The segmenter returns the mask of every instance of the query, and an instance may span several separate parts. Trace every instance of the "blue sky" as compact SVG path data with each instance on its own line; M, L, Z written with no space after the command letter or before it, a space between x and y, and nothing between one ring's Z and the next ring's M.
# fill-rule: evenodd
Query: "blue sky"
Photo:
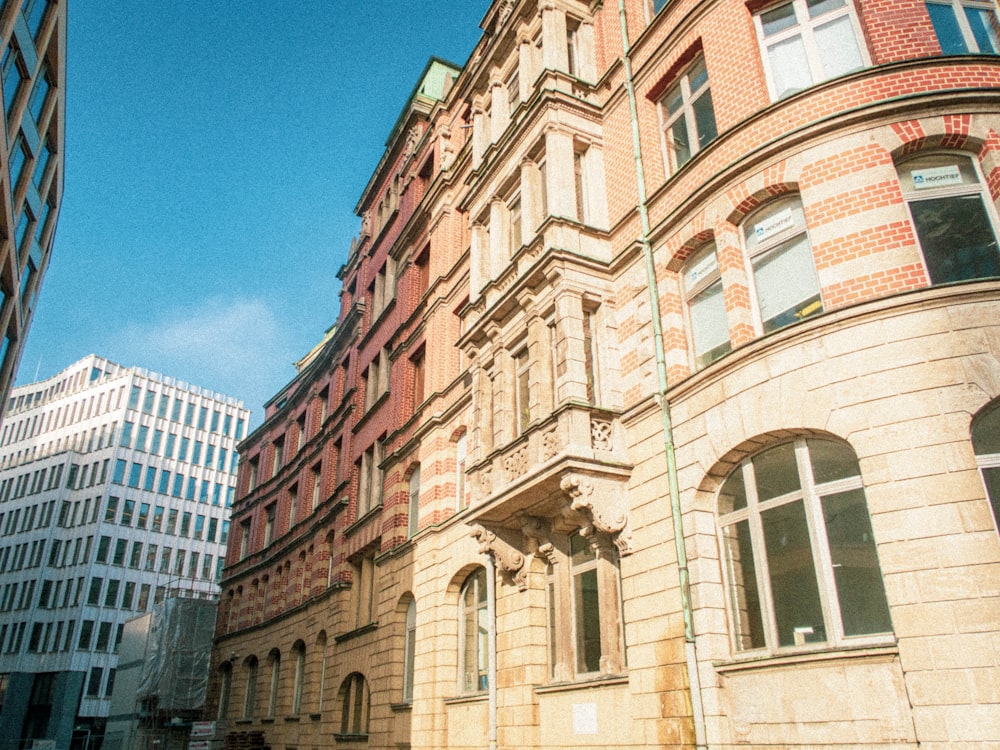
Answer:
M430 55L464 65L476 41L489 0L392 0L388 2L221 0L73 0L69 3L65 190L52 259L20 366L18 384L48 377L89 353L162 373L242 399L260 423L263 403L295 375L291 363L307 352L337 317L339 284L336 275L361 224L352 211L383 150L387 135Z

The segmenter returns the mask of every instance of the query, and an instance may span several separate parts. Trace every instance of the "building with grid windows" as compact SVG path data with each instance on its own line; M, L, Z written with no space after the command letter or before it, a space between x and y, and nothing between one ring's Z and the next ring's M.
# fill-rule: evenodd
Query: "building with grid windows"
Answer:
M343 265L340 317L243 444L216 634L210 701L228 747L449 748L993 748L1000 733L1000 247L1000 15L991 0L498 0L485 4L481 39L463 68L432 60L404 108L356 208L363 226Z
M3 193L0 202L0 403L4 402L15 379L16 371L51 252L63 193L63 161L65 134L66 0L4 0L0 5L0 40L3 46L2 81L5 147L0 149L0 173Z
M13 388L7 403L0 445L0 738L23 740L55 740L58 748L96 746L108 714L124 623L167 597L217 598L226 544L237 460L236 444L245 433L249 413L237 400L144 370L122 367L92 354L47 380Z

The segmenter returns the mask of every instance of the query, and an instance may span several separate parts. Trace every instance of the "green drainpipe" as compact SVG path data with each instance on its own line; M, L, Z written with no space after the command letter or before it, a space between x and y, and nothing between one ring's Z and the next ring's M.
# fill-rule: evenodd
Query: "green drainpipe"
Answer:
M698 672L690 588L690 576L684 536L670 408L667 397L668 383L654 256L650 238L650 227L644 174L642 162L637 107L630 56L630 49L624 0L618 0L618 4L623 48L622 58L629 105L642 234L640 238L645 264L651 307L651 320L653 331L658 380L657 399L660 407L672 518L685 632L685 648L697 748L706 748L704 716Z

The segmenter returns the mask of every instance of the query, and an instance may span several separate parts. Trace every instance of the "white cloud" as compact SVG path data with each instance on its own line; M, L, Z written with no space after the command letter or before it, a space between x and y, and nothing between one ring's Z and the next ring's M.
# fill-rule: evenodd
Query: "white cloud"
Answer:
M132 358L122 364L139 364L157 372L241 399L258 417L263 403L294 376L293 362L299 336L285 330L275 313L263 299L215 297L198 305L172 309L160 321L143 324L134 323L127 326L121 338L122 347Z

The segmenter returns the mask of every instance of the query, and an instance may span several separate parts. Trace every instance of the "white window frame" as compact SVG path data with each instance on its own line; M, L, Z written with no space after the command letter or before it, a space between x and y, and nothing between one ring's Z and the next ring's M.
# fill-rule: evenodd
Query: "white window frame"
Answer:
M473 694L485 691L487 686L483 684L489 678L487 645L480 624L486 617L488 611L486 569L479 568L467 577L459 593L459 618L458 689L461 694ZM478 631L474 635L467 632L466 626L469 621L470 613ZM467 655L470 651L474 655L475 665L468 665ZM474 649L469 648L470 637L475 637ZM467 596L471 590L471 603L466 602Z
M746 269L752 302L754 322L758 335L779 330L794 323L787 323L765 331L765 321L762 312L755 266L755 261L761 260L772 253L777 254L801 237L805 238L809 258L813 272L816 276L816 292L819 296L819 308L814 308L815 303L807 308L810 311L799 319L801 320L823 312L825 308L822 297L822 288L819 281L812 249L812 244L804 217L804 210L800 196L793 194L769 202L744 218L740 225L740 235L744 246L747 265ZM793 213L792 224L767 236L762 240L758 239L755 247L751 248L747 240L747 234L752 228L756 235L757 228L765 223L762 219L769 214L772 220L785 210L789 210Z
M672 174L696 157L702 149L700 134L698 130L694 105L705 96L711 103L711 87L704 56L700 53L685 69L659 99L658 106L661 126L660 130L664 159L668 173ZM677 150L672 133L673 126L679 120L683 120L687 134L688 147L690 152L686 160L679 163L677 157ZM678 93L681 97L681 106L674 114L669 113L668 100ZM695 89L691 88L693 74L705 70L705 81ZM706 142L706 146L718 138L718 131L713 104L712 109L712 117L715 134Z
M978 196L982 202L986 218L992 230L995 244L1000 243L998 232L1000 225L994 203L986 188L981 169L976 159L971 158L968 154L944 151L919 153L897 164L897 171L901 172L911 168L914 161L949 161L961 171L964 164L975 178L975 183L965 182L951 186L911 189L907 185L907 180L901 177L901 188L915 238L919 247L929 283L933 285L953 282L945 281L935 281L931 275L931 269L912 211L911 202L920 202L943 198L965 197ZM980 277L971 277L954 281L970 281Z
M420 472L420 466L416 465L412 471L408 481L408 527L407 531L409 539L415 536L419 529Z
M821 502L823 497L856 490L865 491L860 474L819 484L814 479L806 438L798 438L793 441L794 457L801 487L797 490L759 502L755 476L754 458L782 444L777 444L744 459L728 476L742 471L747 506L718 516L717 524L719 549L721 553L733 652L742 655L759 655L762 651L777 654L797 651L836 648L852 645L880 645L894 642L893 631L851 636L845 636L826 523ZM821 641L807 642L808 634L802 633L803 642L790 646L780 645L761 515L769 510L802 502L807 527L811 561L814 569L826 638ZM726 529L748 521L753 555L753 570L743 569L743 576L755 576L765 645L761 647L742 647L739 642L739 625L733 602L735 592L734 569L728 559Z
M980 420L987 419L991 421L1000 417L1000 401L995 401L984 409L974 418L971 432L976 463L984 487L986 502L990 505L996 530L1000 533L1000 497L991 497L990 488L986 478L986 469L996 469L1000 472L1000 452L990 453L986 452L981 445L977 445L977 424Z
M690 332L689 341L689 354L694 370L702 369L731 351L731 337L729 333L727 320L727 347L722 352L722 343L705 352L705 361L699 361L695 333L696 329L693 308L703 294L718 284L724 293L718 258L717 245L713 240L700 246L691 253L681 272L681 282L687 328ZM708 268L706 263L709 257L715 260ZM725 304L723 296L723 310L725 314ZM712 352L718 352L713 357Z
M812 86L835 77L823 74L824 68L823 61L815 37L815 28L845 16L850 20L861 62L860 68L871 66L871 62L859 22L854 11L854 4L852 0L844 0L843 6L814 19L809 18L807 0L786 0L786 2L771 3L754 14L753 18L770 98L774 102L798 92L789 92L780 96L776 89L768 51L769 47L798 36L802 38ZM762 21L762 15L786 5L793 5L796 19L795 25L765 38Z

